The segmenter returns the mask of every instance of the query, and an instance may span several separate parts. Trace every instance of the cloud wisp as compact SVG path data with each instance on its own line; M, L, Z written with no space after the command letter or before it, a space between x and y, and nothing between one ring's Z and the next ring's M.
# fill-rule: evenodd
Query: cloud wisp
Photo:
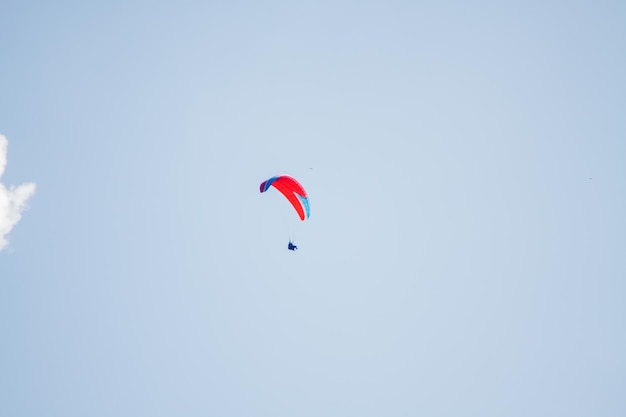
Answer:
M34 194L36 186L34 183L27 183L17 186L13 186L7 187L0 182L0 251L4 249L8 243L7 236L12 229L18 222L29 198ZM7 154L8 142L6 137L0 134L0 179L1 179L7 164Z

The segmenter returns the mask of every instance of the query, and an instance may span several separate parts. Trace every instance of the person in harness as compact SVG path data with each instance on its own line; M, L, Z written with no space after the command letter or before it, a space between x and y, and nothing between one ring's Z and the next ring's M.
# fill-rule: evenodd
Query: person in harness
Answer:
M294 251L298 249L299 248L295 245L294 245L292 241L289 241L288 245L288 249L292 251Z

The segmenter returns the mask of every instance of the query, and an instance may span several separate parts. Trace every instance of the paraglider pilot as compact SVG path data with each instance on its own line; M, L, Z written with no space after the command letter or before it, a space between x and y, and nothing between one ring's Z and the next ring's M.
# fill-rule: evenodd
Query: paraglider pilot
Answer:
M288 245L288 249L294 251L298 249L299 248L295 245L290 241L289 241Z

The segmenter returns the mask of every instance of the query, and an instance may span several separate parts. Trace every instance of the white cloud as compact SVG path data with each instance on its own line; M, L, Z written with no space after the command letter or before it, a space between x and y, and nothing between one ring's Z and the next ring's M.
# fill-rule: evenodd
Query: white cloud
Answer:
M27 183L16 187L12 186L7 188L4 184L0 183L0 251L5 248L8 242L6 237L11 230L20 220L22 211L26 208L26 202L34 193L36 187L34 183ZM4 135L0 135L0 180L7 165L7 155L8 141Z

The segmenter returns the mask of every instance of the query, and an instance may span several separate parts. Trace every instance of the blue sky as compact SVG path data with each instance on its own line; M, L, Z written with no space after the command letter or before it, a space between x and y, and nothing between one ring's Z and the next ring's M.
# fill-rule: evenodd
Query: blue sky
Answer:
M615 1L473 2L108 2L102 5L34 1L3 3L0 30L0 132L8 141L7 163L1 187L37 185L0 255L0 415L14 416L416 416L622 416L626 411L623 388L626 384L626 284L626 119L626 8ZM311 197L311 218L302 224L278 193L258 194L259 183L280 172L298 177ZM296 238L297 253L285 249L289 236Z

